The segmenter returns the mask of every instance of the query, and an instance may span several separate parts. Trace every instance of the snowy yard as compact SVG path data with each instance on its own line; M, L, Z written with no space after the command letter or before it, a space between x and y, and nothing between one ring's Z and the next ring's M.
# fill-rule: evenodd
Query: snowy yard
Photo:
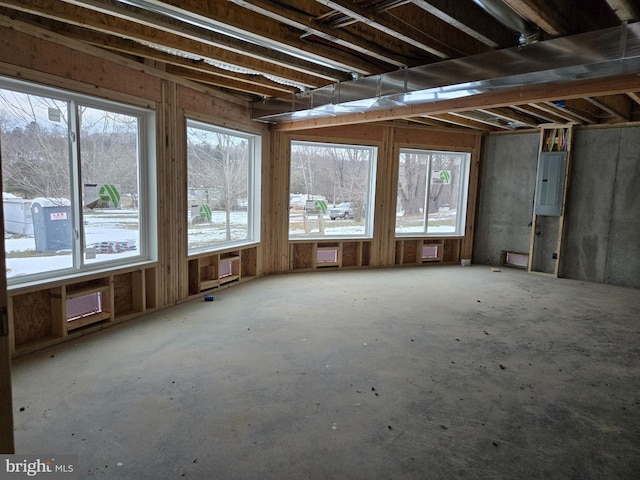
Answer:
M90 254L84 263L91 264L116 260L137 255L139 246L138 215L136 211L110 210L86 213L84 227L87 246L121 242L136 246L133 250L110 253L101 253L99 249L93 259ZM7 254L6 265L8 278L70 268L74 265L71 250L53 252L36 252L35 237L5 233L5 250ZM211 223L189 225L188 236L189 248L196 248L213 243L220 243L226 241L225 212L213 211ZM351 220L331 220L326 214L323 218L324 236L357 236L365 234L364 223ZM446 234L454 231L455 211L429 215L429 232ZM231 212L231 223L230 230L232 240L241 240L247 237L247 212ZM291 210L289 220L291 237L305 237L302 211ZM398 229L402 233L422 232L422 218L404 219L403 225ZM309 224L311 236L318 233L317 219Z

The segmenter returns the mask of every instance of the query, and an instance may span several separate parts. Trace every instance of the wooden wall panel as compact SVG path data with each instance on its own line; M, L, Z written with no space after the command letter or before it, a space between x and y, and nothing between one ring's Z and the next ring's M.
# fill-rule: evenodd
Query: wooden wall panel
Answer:
M480 142L479 135L417 126L382 123L312 129L297 132L269 131L269 125L250 120L250 105L246 100L174 77L158 67L122 57L92 46L73 41L56 34L0 16L0 73L155 109L157 122L156 157L157 223L158 267L146 274L144 283L152 286L151 304L156 308L171 305L189 298L189 265L187 241L187 223L185 115L217 125L263 135L261 198L261 242L255 251L256 275L290 271L290 250L288 234L290 140L297 139L341 142L378 146L374 232L373 239L362 244L362 263L366 266L389 266L394 264L397 161L399 145L423 148L441 148L473 152L466 236L461 247L461 256L470 256L473 240ZM117 292L118 302L117 311L129 309L129 304L145 305L130 298L134 288L130 285ZM26 331L15 332L22 342L32 334ZM348 263L353 263L352 250L347 250ZM36 302L44 308L50 308L47 302ZM304 247L299 247L298 254L307 253ZM39 333L48 328L44 321ZM44 312L43 318L48 318L51 312Z
M394 146L394 128L385 128L382 143L379 147L378 152L376 183L374 234L371 245L371 266L378 267L388 266L393 264L396 193L396 189L398 170Z
M253 121L250 120L251 116L251 109L248 102L233 98L229 95L219 95L214 96L210 95L206 92L183 86L180 86L178 91L179 103L180 107L186 112L196 115L200 114L204 116L203 121L208 121L215 122L215 125L230 128L241 128L246 131L261 131L266 132L268 129L266 124Z
M471 155L471 159L469 176L468 199L468 204L466 221L465 226L465 235L461 242L460 249L460 259L472 259L476 216L478 197L481 150L481 146L482 140L481 136L477 136Z
M133 306L134 302L133 297L133 284L132 277L133 273L130 272L114 276L114 313L116 316L130 313L134 310Z
M6 275L1 275L0 280L0 395L0 438L0 454L15 454L14 436L13 403L11 369L11 356L14 345L13 326L8 317L13 313L13 307L7 296L7 282ZM4 236L0 240L0 264L6 270ZM4 225L3 209L0 209L0 223ZM2 184L2 173L0 169L0 184Z
M358 244L354 242L343 242L342 247L342 267L353 267L358 265L359 261L359 251Z
M136 69L105 60L106 52L90 47L82 46L82 50L68 48L70 45L81 44L48 32L45 40L6 27L0 21L0 62L20 67L27 70L21 77L38 81L37 73L59 76L58 86L96 95L100 95L105 89L135 98L159 101L161 97L161 79L145 74L141 65ZM4 73L10 73L12 69L5 66Z
M372 142L377 144L383 140L387 128L379 125L356 125L348 126L327 128L316 130L308 130L290 135L298 139L316 140L321 141L334 139L351 140L359 144Z
M476 143L480 135L472 133L457 132L449 130L436 130L429 128L395 128L395 142L401 146L410 145L418 146L421 148L442 148L451 149L454 151L468 151L476 147Z
M263 273L269 273L287 272L289 268L288 224L289 216L289 160L290 154L289 137L281 133L275 133L271 136L268 162L263 171L263 204L262 241L264 252L263 257Z
M19 346L33 340L44 338L48 337L52 335L52 328L50 294L48 289L21 295L13 298L14 325L15 345Z
M186 168L185 147L178 145L180 139L184 137L184 120L178 108L177 86L169 82L163 82L163 100L159 108L157 118L158 139L157 144L157 180L158 200L157 204L158 226L158 289L160 305L171 305L188 296L188 272L185 246L187 241L186 236L187 209L185 172Z
M299 266L300 258L287 259L290 254L300 255L302 247L288 248L288 209L290 140L305 140L335 142L347 142L378 146L375 209L373 238L367 248L367 265L378 267L392 266L396 263L395 252L395 221L397 197L398 159L400 148L406 146L428 149L445 149L471 153L471 164L467 219L464 239L460 254L465 258L472 252L481 136L477 134L447 130L437 130L429 127L397 126L390 124L345 126L295 132L274 131L271 135L272 145L269 168L264 186L270 193L264 197L269 213L265 218L264 250L265 254L265 273L288 271L289 264ZM417 253L409 251L407 254L413 258Z

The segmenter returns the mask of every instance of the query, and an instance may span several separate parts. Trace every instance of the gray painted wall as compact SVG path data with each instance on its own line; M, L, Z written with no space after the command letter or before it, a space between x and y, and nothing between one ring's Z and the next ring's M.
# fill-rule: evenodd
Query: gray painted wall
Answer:
M560 275L567 278L640 288L640 127L607 129L575 129L574 136L571 173L565 216L565 234L561 256ZM536 171L539 133L487 136L483 151L473 262L498 265L502 250L529 252L530 228Z

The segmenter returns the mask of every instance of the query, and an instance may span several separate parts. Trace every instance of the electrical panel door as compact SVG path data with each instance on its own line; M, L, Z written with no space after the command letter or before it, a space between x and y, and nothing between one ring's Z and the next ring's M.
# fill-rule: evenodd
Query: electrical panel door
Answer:
M567 152L562 151L560 152L541 152L539 158L536 199L536 207L535 214L543 216L561 216L562 212L565 181L567 160Z

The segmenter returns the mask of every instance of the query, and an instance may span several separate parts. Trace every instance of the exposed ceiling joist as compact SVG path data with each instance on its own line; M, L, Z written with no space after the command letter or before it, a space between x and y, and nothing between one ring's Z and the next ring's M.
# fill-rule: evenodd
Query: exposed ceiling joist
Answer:
M141 25L228 50L252 56L265 61L275 61L274 53L279 52L282 61L286 60L289 64L284 66L293 67L291 57L299 59L299 68L304 68L305 73L335 75L332 70L337 69L347 73L355 71L364 74L377 73L370 64L357 57L346 54L330 63L326 57L334 52L323 45L300 42L300 37L279 28L278 23L221 0L207 1L205 9L202 1L196 11L187 11L177 6L167 6L160 2L140 0L141 4L157 4L170 12L170 14L152 11L110 0L64 0L64 2L107 15L134 22ZM234 32L238 25L254 25L254 29L244 37L229 35L226 31ZM224 23L216 19L222 10L229 16ZM38 0L17 0L19 4L38 4ZM235 25L231 24L231 19L235 20ZM271 33L276 29L278 35ZM287 57L281 53L288 53Z
M460 2L453 2L449 0L412 0L413 3L426 11L461 30L461 31L493 48L504 48L516 45L516 36L505 28L494 18L489 15L475 4L470 2L464 4Z
M498 117L488 114L484 109L478 109L473 111L451 112L451 115L460 117L491 126L499 130L505 130L510 131L516 128L510 124L510 122L500 117Z
M495 131L495 129L483 122L481 122L458 115L446 113L435 115L425 115L418 118L428 118L440 121L442 123L468 128L474 130L479 130L485 132Z
M637 104L640 105L640 92L627 92L627 94L625 94Z
M537 126L537 122L529 116L520 114L510 109L502 107L504 108L481 109L477 109L491 116L502 119L512 124L520 126L532 127L532 128Z
M359 21L379 30L388 35L394 36L401 39L405 42L423 50L434 56L443 59L459 56L459 52L454 51L448 44L438 39L431 37L425 33L411 29L409 34L406 33L408 29L406 24L402 23L393 17L381 18L381 14L374 14L352 2L349 0L317 0L318 2L327 6Z
M602 2L596 2L589 0L582 0L578 3L574 0L502 0L517 13L537 25L551 37L571 35L595 29L610 27L618 24L610 7Z
M318 22L309 16L297 10L287 9L278 3L265 0L228 0L235 4L284 24L298 29L302 32L301 39L311 34L366 55L396 67L406 67L405 59L393 53L393 46L381 47L376 44L356 35L345 29L333 29ZM396 49L401 49L403 42L393 37L389 37L389 42L397 43Z
M608 4L621 21L626 21L631 22L640 20L640 6L636 1L632 0L606 0Z
M567 108L567 100L556 101L556 100L551 101L547 100L539 103L536 106L542 110L558 116L565 122L576 123L578 124L583 123L590 124L594 123L594 120L590 119L582 114L576 112L570 108Z
M588 97L585 99L601 110L611 115L616 121L627 122L631 121L632 113L632 102L623 96L601 96L599 97Z
M616 124L640 121L640 86L632 76L640 67L619 70L597 63L600 48L626 55L621 64L630 65L640 49L640 35L634 22L640 18L639 5L635 0L395 0L183 0L0 0L0 28L12 28L45 39L62 37L104 49L106 58L122 57L125 62L137 62L162 70L162 74L181 78L255 105L281 104L302 115L278 119L273 128L289 130L367 122L409 122L441 128L493 132L535 128L541 124L570 122L580 125ZM526 55L530 45L518 50L518 28L496 12L516 12L527 29L546 32L537 45L559 45L551 51L559 66L543 73L551 55ZM567 45L567 36L588 32L605 40ZM437 71L428 93L419 91L425 79L412 76L415 69L428 76ZM567 68L579 56L583 70L566 77ZM326 109L327 118L317 118L318 101L338 106ZM517 66L518 75L504 78L504 65ZM612 38L607 27L618 27L620 33ZM490 3L498 9L489 12L479 5ZM619 42L627 36L631 42L623 48ZM361 86L370 96L361 96Z
M513 109L534 117L538 119L540 123L563 123L567 120L559 116L553 114L545 110L540 108L537 104L524 104L522 105L514 105L510 107Z
M166 31L97 12L93 12L64 2L56 2L53 7L43 6L39 0L0 0L0 7L15 7L18 11L72 25L136 41L149 45L155 45L157 49L187 55L193 55L203 58L217 59L221 62L242 67L276 77L281 76L285 69L290 69L289 78L297 76L294 72L298 72L300 83L304 85L306 83L313 88L325 83L337 75L343 80L351 77L346 74L299 59L292 58L257 46L241 44L234 39L226 39L226 48L217 47L214 41L215 35L211 35L207 41L200 41ZM29 20L21 16L21 20Z

